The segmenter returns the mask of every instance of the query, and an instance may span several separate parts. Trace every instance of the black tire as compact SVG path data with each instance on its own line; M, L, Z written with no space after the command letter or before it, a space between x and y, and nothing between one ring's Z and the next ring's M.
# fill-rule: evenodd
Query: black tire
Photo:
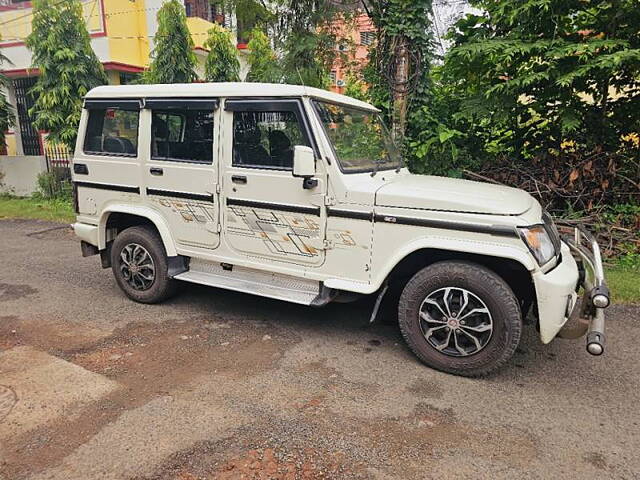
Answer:
M125 229L118 234L111 247L111 263L114 276L119 286L130 299L140 303L150 304L162 302L175 293L176 287L176 282L168 277L168 265L166 252L161 239L157 232L152 228L144 226L136 226ZM126 277L121 256L125 248L131 248L130 245L139 245L146 251L151 259L154 272L152 281L135 289ZM148 269L145 274L151 276Z
M398 309L399 325L404 339L409 347L422 362L435 369L457 375L471 377L484 376L497 369L510 359L517 347L521 337L522 323L521 311L516 297L511 289L502 278L492 271L480 265L463 261L442 261L424 268L414 275L406 285L401 296ZM425 323L420 318L420 313L424 300L448 287L465 290L484 303L489 313L492 330L481 349L477 349L474 344L469 350L477 351L466 356L451 356L459 352L452 352L454 347L447 347L448 354L438 350L431 342L436 341L431 337L429 342L423 332ZM458 338L464 338L460 321L456 326L450 328L448 323L443 327L446 332L453 330L453 336L459 335L455 340L455 348L458 347ZM448 337L438 345L449 344ZM444 316L438 321L443 322Z

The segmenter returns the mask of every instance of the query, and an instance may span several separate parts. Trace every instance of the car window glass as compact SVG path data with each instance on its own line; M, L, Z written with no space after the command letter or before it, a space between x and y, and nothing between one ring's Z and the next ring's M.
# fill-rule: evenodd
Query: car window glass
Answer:
M401 155L383 121L378 113L351 107L316 101L314 104L331 142L343 173L353 173L371 171L377 168L381 170L399 168L402 164Z
M137 152L137 145L139 110L124 110L116 108L107 108L105 109L89 109L89 117L85 136L84 151L89 154L135 156Z
M309 141L303 131L295 112L291 111L261 111L241 112L235 111L234 117L233 166L290 170L293 164L293 146L298 145L310 146Z
M157 160L182 161L201 163L211 163L213 158L213 111L209 110L153 110L152 115L151 158Z

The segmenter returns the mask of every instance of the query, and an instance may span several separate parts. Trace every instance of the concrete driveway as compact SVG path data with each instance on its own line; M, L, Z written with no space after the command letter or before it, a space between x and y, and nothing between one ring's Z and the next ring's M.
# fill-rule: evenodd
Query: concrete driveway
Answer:
M0 480L41 479L265 479L370 478L379 479L458 478L640 478L640 349L639 307L615 306L609 310L608 351L601 359L586 354L583 341L555 341L549 346L540 345L531 326L509 366L489 378L477 380L454 377L422 367L404 346L395 325L366 326L371 304L366 302L314 309L186 284L181 294L163 305L145 306L128 301L117 288L109 270L101 270L97 257L81 258L78 242L66 227L40 221L0 221Z

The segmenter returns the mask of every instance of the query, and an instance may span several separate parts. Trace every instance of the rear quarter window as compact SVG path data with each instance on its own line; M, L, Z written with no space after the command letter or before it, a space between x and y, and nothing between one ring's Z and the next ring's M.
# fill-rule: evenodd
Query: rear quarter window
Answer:
M137 155L139 116L139 110L131 110L108 107L110 108L90 109L84 142L84 152L88 154L120 156L129 156L133 157Z

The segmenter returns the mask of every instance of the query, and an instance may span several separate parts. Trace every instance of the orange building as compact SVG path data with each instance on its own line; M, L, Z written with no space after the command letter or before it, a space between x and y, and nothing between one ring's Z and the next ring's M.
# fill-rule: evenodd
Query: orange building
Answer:
M369 49L375 41L376 32L372 21L368 15L361 13L347 20L341 19L334 22L331 27L338 39L336 46L338 53L334 62L330 73L331 79L331 90L338 93L344 93L348 74L360 71L368 63L368 55Z

